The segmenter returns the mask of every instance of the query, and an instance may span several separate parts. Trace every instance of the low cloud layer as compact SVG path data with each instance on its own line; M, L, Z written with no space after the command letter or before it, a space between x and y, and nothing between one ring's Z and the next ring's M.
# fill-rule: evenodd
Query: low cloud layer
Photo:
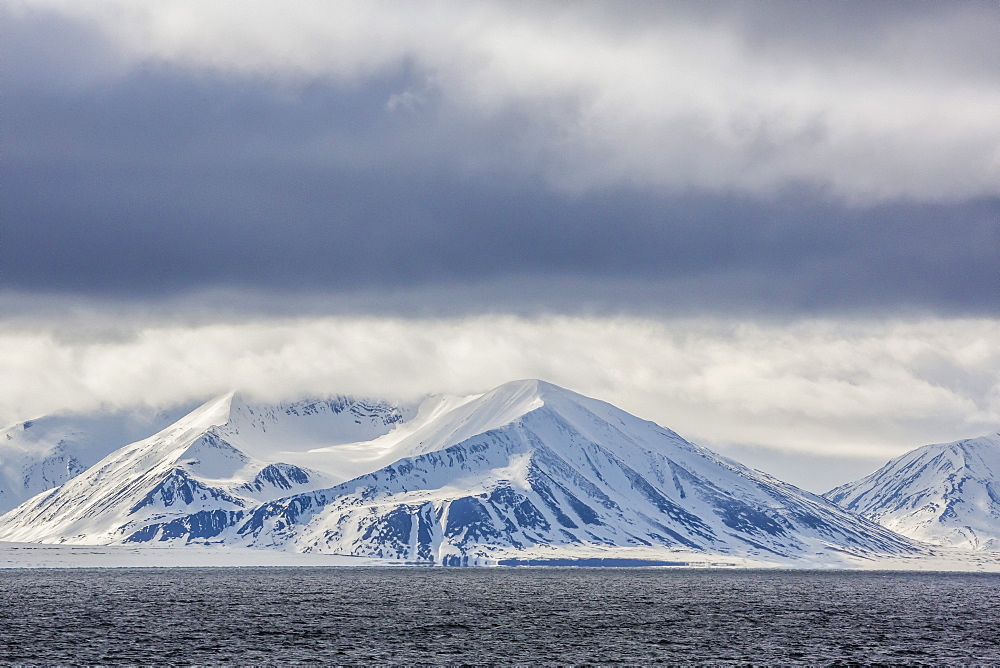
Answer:
M0 415L10 422L61 408L91 409L97 406L168 405L238 388L265 399L339 393L412 399L427 393L474 393L517 378L539 377L607 401L715 447L765 448L774 459L783 451L796 456L887 458L921 444L978 435L999 428L1000 413L1000 322L985 320L858 321L851 323L816 320L781 326L704 320L487 316L465 319L321 318L268 320L194 326L136 326L133 319L116 324L105 315L98 324L104 328L44 335L8 326L0 335L0 376L19 379L0 388Z

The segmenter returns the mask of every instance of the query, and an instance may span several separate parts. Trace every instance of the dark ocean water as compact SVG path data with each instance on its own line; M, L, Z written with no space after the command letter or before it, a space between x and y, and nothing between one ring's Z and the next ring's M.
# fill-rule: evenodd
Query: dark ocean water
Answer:
M226 569L0 570L0 662L36 664L283 664L313 662L325 664L436 664L709 663L732 662L775 663L1000 664L1000 575L688 570L684 569L500 569L236 568Z

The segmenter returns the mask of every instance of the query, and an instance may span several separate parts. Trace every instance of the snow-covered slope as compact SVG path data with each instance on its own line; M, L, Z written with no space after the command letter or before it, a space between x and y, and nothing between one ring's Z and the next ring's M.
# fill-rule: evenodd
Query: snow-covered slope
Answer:
M403 417L399 409L389 404L359 402L341 397L326 400L267 405L248 403L232 393L213 399L159 433L115 451L57 489L40 494L0 519L0 531L6 540L74 542L95 544L145 540L151 537L195 539L209 535L243 516L244 509L289 493L332 484L337 477L280 461L281 454L295 455L315 447L366 436L370 438L387 431Z
M8 511L34 495L60 485L84 471L106 455L128 444L154 434L190 411L193 406L157 411L98 411L86 414L55 414L21 422L0 430L0 513Z
M443 563L484 563L504 558L634 549L720 554L765 559L837 560L838 555L911 554L921 549L906 539L817 497L691 444L673 432L606 404L540 381L516 381L474 397L430 397L414 410L383 402L349 399L270 406L254 405L222 396L154 437L118 451L59 489L35 498L0 519L0 540L101 543L149 541L195 542Z
M899 533L933 544L980 550L1000 550L1000 432L982 437L921 447L898 457L868 476L830 491L823 496L843 507L859 513Z

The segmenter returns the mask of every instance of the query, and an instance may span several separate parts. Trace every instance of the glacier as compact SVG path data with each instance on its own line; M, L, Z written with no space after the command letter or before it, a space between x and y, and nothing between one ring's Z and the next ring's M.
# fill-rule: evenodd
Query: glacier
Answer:
M612 559L634 555L683 562L686 554L778 562L805 560L816 564L924 554L923 545L826 500L688 442L675 432L602 402L536 379L506 383L488 392L465 397L433 396L411 405L342 396L273 404L254 402L234 392L215 398L156 434L116 450L62 485L37 495L0 517L0 540L85 545L210 545L446 565L474 565L583 558Z
M896 532L933 545L983 551L1000 550L1000 432L974 438L923 446L892 460L870 475L827 492L824 496L844 508L860 514Z

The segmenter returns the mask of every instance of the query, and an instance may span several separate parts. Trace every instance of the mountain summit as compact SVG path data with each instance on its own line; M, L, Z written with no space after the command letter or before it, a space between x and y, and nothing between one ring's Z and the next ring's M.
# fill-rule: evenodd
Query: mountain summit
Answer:
M94 543L156 542L217 544L374 557L440 564L494 563L502 559L621 551L636 548L663 553L721 554L768 560L836 561L845 555L910 554L920 550L914 543L820 498L689 443L674 432L609 405L539 380L510 382L483 394L466 397L431 397L414 406L344 397L273 405L255 404L230 395L215 399L154 436L118 450L63 486L39 495L0 518L0 540Z
M1000 550L1000 432L976 438L923 446L894 459L875 472L859 480L834 489L823 496L847 509L861 514L901 534L933 544L979 550Z

